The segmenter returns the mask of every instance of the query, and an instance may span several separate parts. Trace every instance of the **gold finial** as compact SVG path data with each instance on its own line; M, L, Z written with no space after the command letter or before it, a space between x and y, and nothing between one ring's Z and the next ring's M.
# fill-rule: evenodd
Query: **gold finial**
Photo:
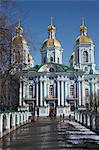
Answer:
M85 19L86 18L82 17L82 25L85 26Z
M50 18L51 22L51 27L53 24L53 17Z

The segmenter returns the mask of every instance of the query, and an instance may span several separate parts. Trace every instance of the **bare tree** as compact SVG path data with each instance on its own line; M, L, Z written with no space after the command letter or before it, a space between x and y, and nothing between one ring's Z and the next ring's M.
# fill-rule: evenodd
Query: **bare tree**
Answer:
M12 44L12 40L14 25L10 22L8 18L5 14L3 10L3 8L1 12L0 10L0 104L4 106L5 107L9 105L10 106L14 105L15 104L16 106L14 96L12 98L13 93L17 93L16 97L18 95L19 81L18 83L19 79L19 76L16 76L19 74L16 74L16 73L12 75L12 71L15 67L15 64L12 64L11 61L12 53L11 55ZM10 0L3 0L5 1L0 1L0 4L5 4L9 3ZM18 106L18 99L17 97L17 102L16 102ZM14 99L13 101L11 100Z

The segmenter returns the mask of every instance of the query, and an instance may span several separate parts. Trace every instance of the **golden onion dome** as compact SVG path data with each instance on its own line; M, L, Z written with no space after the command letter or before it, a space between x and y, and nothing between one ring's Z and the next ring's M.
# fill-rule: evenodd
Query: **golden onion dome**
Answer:
M46 40L43 42L43 43L42 47L46 47L50 46L61 47L61 45L59 41L56 39L50 38Z
M27 44L27 42L23 36L22 33L23 33L23 29L20 24L20 20L19 23L17 27L16 28L16 37L15 35L12 39L12 43L15 44L20 44L24 43Z
M21 35L19 35L12 38L12 43L15 44L27 44L27 42L23 36Z
M80 27L80 31L83 32L88 29L87 28L87 27L83 25L81 26Z
M21 26L17 26L19 27L16 27L16 33L23 33L23 28Z
M83 43L92 43L93 42L91 38L87 35L83 35L79 36L76 40L76 42Z
M49 26L48 27L48 31L51 31L56 30L55 26L51 25Z

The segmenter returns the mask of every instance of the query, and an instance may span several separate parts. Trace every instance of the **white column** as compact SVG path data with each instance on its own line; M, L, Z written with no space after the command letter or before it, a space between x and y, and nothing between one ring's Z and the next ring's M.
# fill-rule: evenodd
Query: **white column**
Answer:
M22 112L21 115L21 124L24 124L23 118L24 114L24 112Z
M44 81L44 96L45 98L47 94L46 91L46 87L47 89L46 85L46 81Z
M45 99L47 95L46 91L47 92L46 79L44 82L44 107L46 104Z
M25 91L25 82L23 82L23 98L25 99L26 96L24 95L26 94Z
M92 82L92 87L93 99L93 105L95 102L95 81Z
M68 97L67 88L67 81L65 81L65 105L67 105L67 95Z
M6 115L7 122L6 129L9 133L10 131L10 115L12 114L9 113L7 114Z
M97 94L98 96L97 89L97 82L95 85L96 97L96 104L98 104L98 97Z
M82 105L86 106L85 105L85 84L83 79L82 84Z
M17 113L17 126L20 126L20 113Z
M61 105L64 106L64 81L61 81Z
M22 106L22 82L20 80L20 84L19 95L19 106Z
M58 89L57 87L58 91L58 106L60 106L60 83L61 82L57 81L58 85Z
M94 63L94 47L92 47L91 50L91 63Z
M54 97L56 97L56 83L54 83Z
M36 82L36 104L38 107L38 82Z
M42 92L43 92L42 89L42 81L40 81L40 106L44 106L43 105Z
M35 96L35 83L33 83L33 99Z
M82 82L78 81L79 87L79 106L81 106L81 83Z
M13 121L13 125L12 125L15 130L16 127L16 122L15 121L16 117L15 119L16 114L14 112L12 115Z

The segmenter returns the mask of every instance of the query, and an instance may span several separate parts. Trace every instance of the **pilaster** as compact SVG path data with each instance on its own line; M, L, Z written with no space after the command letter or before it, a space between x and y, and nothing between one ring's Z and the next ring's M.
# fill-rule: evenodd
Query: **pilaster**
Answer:
M36 82L36 105L38 106L39 105L38 98L38 82Z
M40 81L40 106L43 106L43 102L42 99L43 101L42 96L42 91L43 93L42 86L42 81Z
M58 106L60 106L60 81L58 79L57 84L58 82L58 89L57 87L58 91Z
M64 106L64 81L61 81L61 105Z

